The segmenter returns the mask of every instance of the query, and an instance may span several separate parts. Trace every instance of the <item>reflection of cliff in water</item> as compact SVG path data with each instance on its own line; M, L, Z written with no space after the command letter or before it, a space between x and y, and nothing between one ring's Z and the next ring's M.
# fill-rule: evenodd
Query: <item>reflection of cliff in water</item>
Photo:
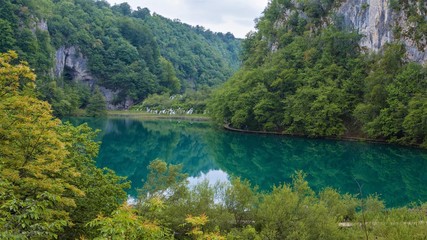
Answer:
M427 151L423 150L376 144L290 137L242 134L216 130L206 123L169 120L140 121L133 119L107 119L85 118L77 121L88 121L90 126L101 129L102 144L97 164L101 167L108 167L116 171L119 175L126 176L132 181L132 189L130 193L135 194L135 188L142 187L142 181L146 176L149 162L159 157L169 163L177 164L182 163L184 171L192 177L197 177L219 168L228 174L247 179L264 190L269 190L274 184L289 183L295 171L302 170L306 173L310 186L316 190L331 186L345 193L358 194L359 190L356 181L363 185L362 191L364 195L378 193L388 206L400 206L413 201L427 201L427 173ZM74 124L79 123L74 119Z
M378 193L389 207L407 204L413 201L427 201L427 188L425 184L427 180L427 152L422 150L378 144L289 137L252 135L227 132L226 133L210 135L208 139L211 151L220 166L223 170L249 180L254 184L259 185L261 189L268 190L275 184L291 181L290 177L296 170L303 170L307 175L307 179L311 187L317 190L330 186L339 190L343 193L350 193L355 194L359 193L358 182L363 186L362 191L363 195Z

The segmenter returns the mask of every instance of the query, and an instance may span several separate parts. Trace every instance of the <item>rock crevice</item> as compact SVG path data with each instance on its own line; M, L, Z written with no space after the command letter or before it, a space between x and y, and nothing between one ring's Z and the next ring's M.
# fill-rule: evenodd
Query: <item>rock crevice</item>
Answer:
M56 51L55 56L55 69L54 71L55 77L59 77L63 76L64 70L67 68L71 70L73 81L80 81L87 82L91 86L93 85L94 79L87 67L88 60L83 55L77 48L73 46L69 47L62 46Z

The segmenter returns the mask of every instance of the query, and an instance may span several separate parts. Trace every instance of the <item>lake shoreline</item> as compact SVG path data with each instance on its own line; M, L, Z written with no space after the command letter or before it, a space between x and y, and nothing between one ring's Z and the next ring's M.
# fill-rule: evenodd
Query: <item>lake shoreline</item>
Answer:
M158 158L163 159L170 164L182 164L184 172L195 178L214 171L207 179L214 180L219 178L218 170L245 179L258 186L263 191L270 191L273 185L292 182L292 174L296 171L302 171L307 174L315 192L329 186L343 193L358 194L359 190L356 180L368 187L364 188L364 194L380 194L387 208L400 207L414 201L425 201L427 197L427 189L423 188L426 179L424 175L414 175L415 172L427 172L427 152L411 148L364 142L355 142L336 140L315 139L304 137L294 137L235 133L209 123L184 120L146 119L134 117L142 114L133 114L133 117L108 116L101 118L77 118L70 122L77 126L85 122L90 126L101 131L97 140L102 142L97 160L97 166L113 169L117 174L128 177L132 184L128 194L136 197L137 189L142 187L142 180L146 177L147 167L151 161ZM394 193L400 192L399 197Z
M341 136L337 137L323 136L311 137L307 135L301 134L296 134L280 132L258 131L252 130L245 130L231 127L229 124L224 124L222 128L228 131L249 134L270 135L299 137L303 138L320 139L334 140L356 142L364 142L382 144L400 146L413 148L420 149L426 149L418 145L406 145L395 143L391 143L381 139L374 139L361 137ZM182 120L193 121L208 122L212 120L209 116L200 114L183 115L179 115L157 114L137 111L121 110L117 110L115 111L108 111L107 114L108 117L129 117L139 119L154 119L165 120L169 119L174 120Z
M252 130L246 130L234 128L232 127L228 124L223 124L223 128L228 131L249 134L269 135L284 136L297 137L313 139L317 139L336 140L340 141L361 142L374 143L379 144L392 145L402 147L406 147L425 150L426 149L422 147L417 145L406 145L394 143L387 142L386 140L357 137L343 136L335 137L321 136L311 137L307 135L301 134L296 134L281 132L258 131Z
M132 111L126 111L122 110L120 111L108 111L107 114L108 117L127 117L143 119L166 119L179 120L200 121L207 122L211 120L209 116L199 114L185 115L177 115L157 114L144 112Z

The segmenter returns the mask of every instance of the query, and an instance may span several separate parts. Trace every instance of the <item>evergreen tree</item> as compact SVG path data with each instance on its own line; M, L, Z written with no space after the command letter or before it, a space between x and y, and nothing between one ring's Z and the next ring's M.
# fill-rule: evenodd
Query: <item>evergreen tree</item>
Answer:
M95 117L102 116L106 115L106 102L104 96L103 96L101 91L96 87L93 92L93 93L89 99L88 101L88 105L86 108L86 113L88 116Z

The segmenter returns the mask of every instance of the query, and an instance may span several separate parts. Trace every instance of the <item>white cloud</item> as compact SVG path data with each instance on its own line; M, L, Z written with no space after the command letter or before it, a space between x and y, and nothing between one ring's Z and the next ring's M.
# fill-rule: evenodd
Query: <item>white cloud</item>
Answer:
M243 38L248 32L254 29L254 19L259 17L266 6L269 0L106 0L112 4L126 2L131 5L133 9L147 7L151 12L155 12L165 17L173 19L179 19L183 22L192 25L199 25L216 32L231 32L237 37Z

